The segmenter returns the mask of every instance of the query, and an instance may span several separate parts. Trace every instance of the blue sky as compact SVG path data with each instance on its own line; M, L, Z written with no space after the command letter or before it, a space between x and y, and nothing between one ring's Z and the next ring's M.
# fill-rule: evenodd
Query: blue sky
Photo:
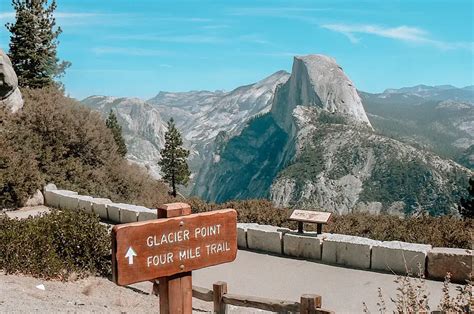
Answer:
M385 89L422 84L432 85L451 84L460 87L474 84L473 1L438 0L376 1L277 1L209 1L205 0L185 1L133 0L58 0L57 22L64 29L60 38L59 57L73 62L63 81L69 94L80 99L93 94L149 98L161 91L174 91L230 89L257 81L281 69L291 71L292 55L318 53L333 56L360 90L379 93ZM3 24L13 20L13 11L7 0L0 0L0 45L4 50L8 48L9 34Z

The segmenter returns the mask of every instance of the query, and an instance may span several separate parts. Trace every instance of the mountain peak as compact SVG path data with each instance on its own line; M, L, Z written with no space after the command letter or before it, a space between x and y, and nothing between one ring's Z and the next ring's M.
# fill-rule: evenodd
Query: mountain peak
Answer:
M280 126L287 130L292 129L292 118L294 109L298 106L314 107L329 112L342 114L354 121L362 123L366 125L371 126L364 109L360 98L353 83L345 74L334 58L323 55L314 54L305 56L296 56L294 59L291 76L287 82L278 90L273 103L272 112Z

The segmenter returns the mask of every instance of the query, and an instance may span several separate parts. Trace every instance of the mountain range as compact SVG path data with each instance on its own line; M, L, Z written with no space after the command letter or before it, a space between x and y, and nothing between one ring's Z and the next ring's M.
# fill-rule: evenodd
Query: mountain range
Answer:
M165 122L172 116L183 135L185 145L191 151L190 160L192 183L188 192L214 202L221 202L232 199L270 198L275 205L305 208L319 208L341 213L360 211L406 213L425 209L435 214L455 212L455 205L466 186L467 178L472 175L474 134L474 91L472 87L458 88L449 85L432 87L423 85L407 88L389 89L377 95L358 91L333 58L320 55L294 57L292 73L279 71L256 83L236 88L229 92L221 91L161 92L149 100L92 96L82 101L85 105L101 112L105 118L110 110L114 110L122 127L129 152L127 158L148 167L155 176L160 175L156 162L164 142Z

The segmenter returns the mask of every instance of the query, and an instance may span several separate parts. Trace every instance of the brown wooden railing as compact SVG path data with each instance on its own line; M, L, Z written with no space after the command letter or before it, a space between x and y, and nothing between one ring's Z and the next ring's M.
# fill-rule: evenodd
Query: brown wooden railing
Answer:
M292 313L315 314L329 314L335 312L327 310L321 308L322 302L321 296L310 294L301 295L300 302L257 297L253 296L247 296L227 293L227 283L219 281L213 285L213 291L202 287L193 286L193 297L208 302L213 302L214 306L214 313L221 314L226 313L226 306L229 305L252 308L280 313Z

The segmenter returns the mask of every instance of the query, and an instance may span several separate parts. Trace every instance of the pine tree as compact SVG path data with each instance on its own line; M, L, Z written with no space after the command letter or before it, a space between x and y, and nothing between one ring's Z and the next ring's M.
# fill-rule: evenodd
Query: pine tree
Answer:
M58 37L62 31L60 27L55 27L56 23L53 14L56 8L56 1L54 0L48 5L49 0L12 0L12 4L16 12L16 22L6 24L7 29L11 32L9 51L9 55L18 78L20 87L39 88L51 85L61 85L54 80L60 78L71 64L66 61L60 62L57 56Z
M111 109L108 117L106 121L106 126L111 130L114 137L114 139L118 147L118 151L121 156L123 157L125 156L127 152L127 148L124 139L122 135L122 128L119 124L116 116L112 110Z
M458 207L458 209L460 213L463 218L474 218L474 177L471 177L469 181L469 189L468 187L469 195L465 198L461 198L460 203Z
M165 134L165 146L161 151L161 159L158 163L161 167L164 180L172 186L172 194L175 198L177 194L176 185L186 185L189 180L190 173L186 159L189 155L189 151L182 147L183 142L180 133L175 126L173 118L171 118L168 123L168 130Z

